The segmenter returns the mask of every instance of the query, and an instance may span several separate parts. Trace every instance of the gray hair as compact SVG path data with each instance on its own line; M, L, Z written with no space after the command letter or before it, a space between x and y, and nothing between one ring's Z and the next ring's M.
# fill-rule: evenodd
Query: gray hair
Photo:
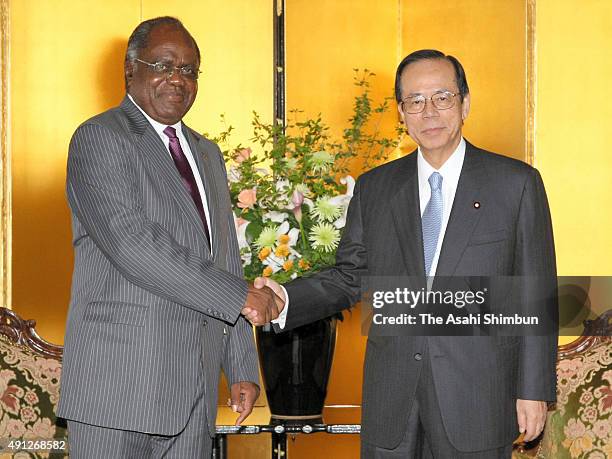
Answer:
M196 51L198 62L200 61L200 51L196 41L188 31L180 20L176 18L168 16L163 16L141 22L133 31L128 40L127 48L125 58L125 63L132 62L139 57L141 50L145 49L148 45L148 40L151 32L155 27L164 25L173 27L184 32L191 40Z

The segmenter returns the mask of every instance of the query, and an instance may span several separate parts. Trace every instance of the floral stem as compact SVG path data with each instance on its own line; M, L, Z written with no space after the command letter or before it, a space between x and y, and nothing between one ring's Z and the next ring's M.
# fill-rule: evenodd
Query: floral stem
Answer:
M303 225L301 219L300 219L298 223L299 223L300 232L302 241L302 249L305 250L308 248L307 240L306 237Z

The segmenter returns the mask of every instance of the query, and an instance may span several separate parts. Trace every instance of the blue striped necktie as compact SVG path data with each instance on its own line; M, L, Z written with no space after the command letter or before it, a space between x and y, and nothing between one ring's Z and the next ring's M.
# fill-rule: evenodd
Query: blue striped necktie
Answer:
M443 204L442 193L442 182L443 178L440 173L435 172L430 175L428 180L431 190L431 196L422 216L422 229L425 265L425 275L429 276L431 267L437 247L442 221Z

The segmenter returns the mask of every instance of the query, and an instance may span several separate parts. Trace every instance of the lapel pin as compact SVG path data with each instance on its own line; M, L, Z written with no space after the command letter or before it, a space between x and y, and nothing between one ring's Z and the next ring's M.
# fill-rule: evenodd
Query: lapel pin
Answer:
M479 209L481 205L480 202L476 201L473 204L473 205L475 209Z

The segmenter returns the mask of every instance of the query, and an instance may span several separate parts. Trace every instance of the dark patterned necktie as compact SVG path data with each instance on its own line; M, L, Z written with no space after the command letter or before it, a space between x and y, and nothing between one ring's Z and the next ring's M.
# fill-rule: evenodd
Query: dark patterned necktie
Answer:
M169 139L169 149L175 164L182 178L184 186L191 196L195 204L203 224L206 236L210 247L210 235L201 197L197 185L192 169L181 147L175 128L169 126L164 129L164 133Z

